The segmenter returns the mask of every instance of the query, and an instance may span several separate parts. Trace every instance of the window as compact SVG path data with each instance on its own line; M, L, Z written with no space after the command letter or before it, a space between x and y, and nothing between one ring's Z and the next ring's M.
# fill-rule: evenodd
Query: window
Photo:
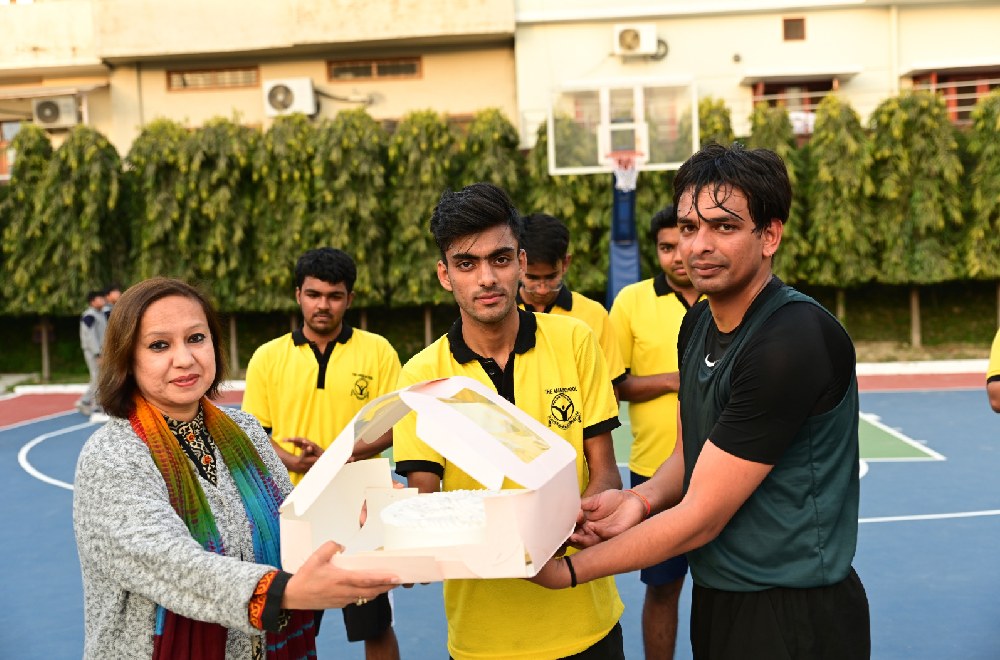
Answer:
M21 122L17 121L0 121L0 181L7 181L10 177L15 155L10 143L11 143L21 127Z
M810 135L813 131L816 105L830 92L838 88L838 78L831 79L780 83L759 82L754 86L753 103L765 102L772 107L783 107L787 110L795 135Z
M787 18L783 20L783 37L785 41L799 41L805 39L805 18Z
M198 90L251 87L259 85L259 71L257 66L249 67L217 69L177 70L167 72L167 86L169 91Z
M419 78L421 74L421 61L419 57L407 58L336 61L328 62L328 76L331 81L348 81L386 79L406 79Z
M914 89L935 91L944 97L951 120L958 124L968 124L971 120L971 112L980 99L991 91L1000 87L1000 68L992 70L985 70L975 73L955 73L934 71L913 77Z

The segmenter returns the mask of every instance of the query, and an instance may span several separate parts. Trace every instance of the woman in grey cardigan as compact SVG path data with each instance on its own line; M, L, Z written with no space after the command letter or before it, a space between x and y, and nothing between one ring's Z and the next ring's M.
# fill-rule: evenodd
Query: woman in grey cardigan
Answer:
M293 576L280 570L277 508L292 487L261 426L249 414L221 410L210 402L223 378L219 320L202 293L178 279L155 278L133 286L122 295L108 324L98 398L112 419L86 442L78 461L74 494L74 523L84 584L85 658L257 658L284 659L315 657L316 611L372 599L399 583L393 574L340 570L328 561L341 547L331 542L322 547Z

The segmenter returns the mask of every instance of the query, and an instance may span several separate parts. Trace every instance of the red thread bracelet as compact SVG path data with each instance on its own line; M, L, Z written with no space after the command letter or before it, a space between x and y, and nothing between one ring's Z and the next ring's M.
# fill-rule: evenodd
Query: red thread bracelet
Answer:
M627 489L622 492L630 493L638 497L643 504L645 508L645 512L644 519L647 518L651 515L651 505L647 498L633 489Z

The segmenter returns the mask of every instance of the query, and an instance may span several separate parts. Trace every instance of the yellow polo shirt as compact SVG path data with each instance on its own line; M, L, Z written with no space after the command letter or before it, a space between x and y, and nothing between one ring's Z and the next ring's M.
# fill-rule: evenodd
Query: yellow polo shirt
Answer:
M616 336L607 311L601 304L579 293L571 291L564 285L558 293L554 301L543 312L576 318L587 324L593 332L604 355L613 384L617 384L625 378L625 367ZM524 301L518 293L517 301L520 309L526 309Z
M590 330L580 321L559 316L522 312L515 347L505 372L500 372L495 362L486 364L463 342L460 319L447 334L409 360L400 373L399 387L439 377L468 376L493 388L575 446L581 493L589 482L582 447L587 438L612 430L619 425L614 396L603 357ZM623 606L611 576L568 589L550 590L521 579L471 580L447 580L444 585L444 603L448 626L448 651L455 660L506 658L549 660L579 653L606 636L621 616ZM416 437L415 418L411 413L394 427L394 454L399 474L423 470L443 476L443 490L478 489L484 487ZM503 488L517 487L507 480Z
M626 286L618 294L612 305L610 316L626 368L630 374L641 376L678 371L677 339L681 323L689 307L684 298L671 289L662 273L653 278ZM633 438L629 463L630 471L649 478L671 454L677 441L677 393L669 393L647 402L629 402L629 416Z
M1000 378L1000 330L998 330L993 341L986 374L987 382Z
M340 335L328 344L326 356L319 355L300 329L266 343L257 349L248 363L242 409L254 416L281 447L294 454L301 453L298 448L283 439L290 437L304 437L326 449L358 411L370 401L394 389L399 375L400 363L397 353L384 337L344 324ZM294 485L301 481L301 474L292 472L290 476Z

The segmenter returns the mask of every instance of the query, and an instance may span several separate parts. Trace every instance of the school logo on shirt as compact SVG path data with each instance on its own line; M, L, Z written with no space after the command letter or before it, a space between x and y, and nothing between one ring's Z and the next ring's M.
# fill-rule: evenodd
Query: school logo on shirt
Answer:
M563 430L567 429L575 422L582 422L582 417L580 412L576 410L574 401L566 392L571 391L575 391L576 387L570 388L558 388L546 390L547 393L554 394L553 398L550 404L550 412L548 420L548 425L557 427Z
M353 386L350 394L357 399L363 401L369 399L370 385L370 377L360 374L354 374L357 378Z

